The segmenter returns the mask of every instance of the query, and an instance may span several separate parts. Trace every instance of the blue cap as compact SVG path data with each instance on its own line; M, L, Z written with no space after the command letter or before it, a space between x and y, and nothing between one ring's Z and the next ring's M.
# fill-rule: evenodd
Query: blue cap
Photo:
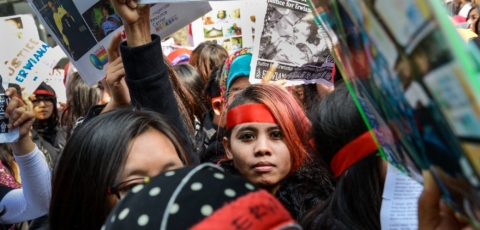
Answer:
M249 76L250 74L251 68L250 66L252 58L252 54L248 53L249 54L242 55L235 58L230 67L230 71L229 71L227 79L226 88L227 96L230 87L234 80L239 77L245 76Z

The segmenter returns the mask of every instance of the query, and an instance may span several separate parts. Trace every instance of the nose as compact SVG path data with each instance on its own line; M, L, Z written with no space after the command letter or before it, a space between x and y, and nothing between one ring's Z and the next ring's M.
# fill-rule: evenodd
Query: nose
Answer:
M41 100L38 102L38 106L41 107L45 107L45 102L42 100Z
M272 151L269 144L269 139L267 138L268 137L263 135L259 137L258 137L256 142L255 151L255 157L267 156L271 156L272 155Z

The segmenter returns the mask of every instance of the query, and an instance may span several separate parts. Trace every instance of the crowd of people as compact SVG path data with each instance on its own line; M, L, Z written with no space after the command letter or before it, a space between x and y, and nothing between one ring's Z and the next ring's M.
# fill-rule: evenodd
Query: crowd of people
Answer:
M381 229L380 214L387 164L378 154L379 150L338 70L333 72L334 89L317 85L288 88L280 82L266 82L252 85L249 81L253 47L243 48L230 55L222 46L209 42L202 43L192 52L188 62L173 63L162 53L160 36L150 34L150 6L137 4L135 0L111 0L115 11L125 27L127 41L123 41L120 32L114 35L108 48L108 64L105 78L95 86L88 86L76 72L66 78L67 105L59 111L54 89L43 82L32 96L23 94L14 84L4 92L10 99L5 115L9 120L8 128L18 127L20 134L18 142L0 145L0 229L168 229ZM424 190L419 198L418 229L466 229L472 226L442 204L440 191L430 173L424 172ZM451 6L456 15L468 11L466 17L472 25L478 17L477 5Z

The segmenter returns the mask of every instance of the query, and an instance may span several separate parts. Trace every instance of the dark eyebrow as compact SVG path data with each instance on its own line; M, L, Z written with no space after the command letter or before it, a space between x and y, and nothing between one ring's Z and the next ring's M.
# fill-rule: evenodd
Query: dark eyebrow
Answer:
M282 130L281 129L279 125L275 125L270 127L266 130L269 132L278 130Z
M147 172L143 169L142 168L138 168L130 171L126 174L126 177L128 177L132 175L136 175L149 176ZM166 171L171 167L175 165L175 162L171 161L170 162L162 166L162 171L160 172L164 172Z
M166 171L171 167L175 166L175 162L171 161L169 163L165 164L162 168L162 172L165 172Z
M257 132L258 130L257 128L250 126L243 126L245 127L241 127L237 132L250 131Z

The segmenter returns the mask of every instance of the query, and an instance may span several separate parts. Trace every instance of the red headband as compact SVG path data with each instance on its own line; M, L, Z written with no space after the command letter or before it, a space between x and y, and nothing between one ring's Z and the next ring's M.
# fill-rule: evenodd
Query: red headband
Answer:
M226 129L229 130L235 126L239 124L255 122L268 123L272 123L276 124L277 123L274 117L269 109L266 105L262 104L246 104L239 106L229 110L227 113L227 120Z
M344 171L357 162L365 157L379 149L369 131L367 131L346 145L340 150L336 154L332 160L330 164L332 170L334 174L335 178L339 177Z
M37 95L47 95L54 96L54 93L47 90L42 89L34 91L34 94Z

